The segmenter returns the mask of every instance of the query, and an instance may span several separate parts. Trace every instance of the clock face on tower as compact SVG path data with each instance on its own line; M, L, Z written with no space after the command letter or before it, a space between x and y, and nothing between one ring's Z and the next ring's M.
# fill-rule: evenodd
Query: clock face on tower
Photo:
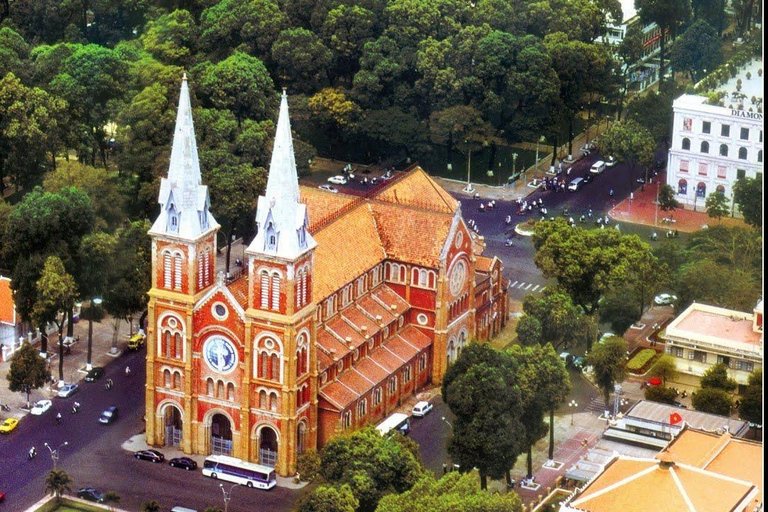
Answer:
M206 341L203 347L203 357L207 365L213 370L219 373L227 373L233 370L237 363L237 352L232 342L225 338L220 336L213 336Z
M466 277L466 264L462 261L458 261L454 266L449 276L451 293L455 296L459 294L463 287Z

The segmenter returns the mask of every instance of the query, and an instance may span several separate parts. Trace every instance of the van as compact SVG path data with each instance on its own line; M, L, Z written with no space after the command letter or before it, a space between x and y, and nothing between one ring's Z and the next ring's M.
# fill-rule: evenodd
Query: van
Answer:
M145 335L142 333L135 334L129 339L127 348L132 351L139 350L145 343Z
M197 512L196 510L181 506L174 506L171 510L171 512Z
M576 192L580 189L584 182L583 183L583 178L579 177L580 178L576 178L570 182L568 186L568 190L572 192Z
M605 162L602 160L598 160L592 165L590 169L590 173L595 174L599 174L603 172L605 170L606 166Z

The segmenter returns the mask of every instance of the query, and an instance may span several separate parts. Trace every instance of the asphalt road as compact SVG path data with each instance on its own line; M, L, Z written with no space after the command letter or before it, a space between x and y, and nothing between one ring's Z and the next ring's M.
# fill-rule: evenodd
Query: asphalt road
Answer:
M94 487L103 492L114 491L121 497L120 507L129 510L139 510L143 501L157 500L166 510L178 504L199 510L214 505L224 507L218 482L202 476L200 470L188 472L168 466L135 459L131 453L120 448L123 442L144 430L144 350L119 357L106 370L106 375L95 383L80 382L80 390L69 399L54 398L54 407L40 417L27 415L10 435L0 437L0 490L6 493L5 501L0 506L0 510L16 511L26 509L45 495L45 477L52 467L52 459L44 443L56 448L66 441L68 445L60 448L58 466L74 479L73 494L81 487ZM228 510L234 512L264 510L279 512L291 510L300 493L282 488L265 491L243 488L234 490ZM97 422L100 412L110 405L118 405L120 417L113 424L105 426ZM27 454L31 445L37 448L38 456L30 461ZM81 403L80 413L71 414L71 405L75 400ZM103 386L107 378L112 378L115 384L113 389L105 390ZM58 411L63 415L63 424L55 425L55 417ZM131 375L126 377L123 371L126 365L131 366Z
M452 424L454 418L446 404L442 401L442 397L439 393L431 402L434 406L432 411L422 418L411 417L411 428L409 436L419 444L422 461L425 467L433 472L438 478L442 473L442 467L443 463L451 464L447 455L447 445L452 434L451 426L441 419L445 417L448 422Z

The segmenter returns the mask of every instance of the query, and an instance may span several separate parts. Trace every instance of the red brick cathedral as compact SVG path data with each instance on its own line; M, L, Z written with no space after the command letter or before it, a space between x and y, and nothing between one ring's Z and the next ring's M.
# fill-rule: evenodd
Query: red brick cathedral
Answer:
M174 445L191 454L225 454L275 467L280 475L294 474L298 454L321 446L338 433L382 420L420 387L440 384L446 369L471 339L485 339L502 329L507 315L506 281L501 278L501 261L480 256L484 243L465 226L459 203L416 166L365 198L298 186L287 100L283 92L265 195L257 199L257 234L246 250L246 273L229 283L215 273L217 223L211 214L207 187L202 184L186 76L182 85L168 176L162 180L159 198L161 212L152 227L153 271L149 307L146 399L146 441L154 446Z

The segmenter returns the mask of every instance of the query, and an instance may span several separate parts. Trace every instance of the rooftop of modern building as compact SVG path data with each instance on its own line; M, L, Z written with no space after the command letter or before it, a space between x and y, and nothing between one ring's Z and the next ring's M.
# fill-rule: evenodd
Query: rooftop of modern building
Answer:
M742 435L748 431L748 422L727 417L678 407L671 405L646 400L642 400L629 409L619 423L635 420L647 421L658 424L659 428L670 430L670 416L674 413L679 414L685 424L691 427L711 432L723 432L727 430L735 435Z
M664 333L664 337L672 340L676 338L687 340L704 342L731 350L758 354L762 354L762 330L755 330L753 322L753 313L742 312L699 303L693 303L675 319L671 322Z
M762 59L754 59L737 70L737 74L724 84L717 88L717 92L724 92L727 94L725 104L733 103L736 107L738 100L732 101L734 92L737 95L742 94L746 97L743 103L745 107L751 106L751 98L754 97L762 101L764 94L764 84L762 74L763 63ZM737 90L738 82L741 81L741 89Z

